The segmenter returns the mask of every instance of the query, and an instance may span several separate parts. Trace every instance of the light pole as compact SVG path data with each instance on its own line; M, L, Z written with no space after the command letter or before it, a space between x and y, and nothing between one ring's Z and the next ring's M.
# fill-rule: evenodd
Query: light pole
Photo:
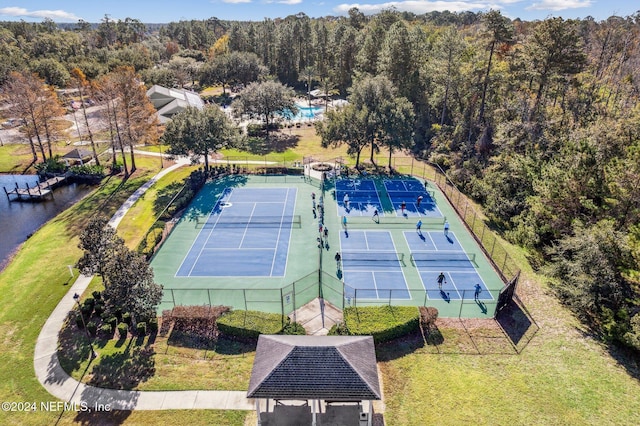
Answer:
M92 344L92 340L88 330L87 329L86 325L79 301L80 297L77 293L74 293L73 298L78 306L79 312L83 326L84 329L90 346L91 354L91 359L93 359L97 357L97 355Z

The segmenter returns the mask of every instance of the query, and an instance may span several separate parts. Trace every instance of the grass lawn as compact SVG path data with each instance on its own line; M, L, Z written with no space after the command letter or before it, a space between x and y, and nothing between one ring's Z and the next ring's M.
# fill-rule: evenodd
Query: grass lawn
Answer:
M480 326L472 332L453 321L438 321L442 342L427 344L420 334L377 349L386 409L384 416L387 425L458 424L502 424L507 425L554 424L565 425L640 424L640 388L637 364L620 354L610 354L606 348L590 337L570 314L550 293L543 277L528 268L524 251L511 247L512 255L524 271L518 293L541 328L519 355L508 345L498 346L493 342L499 338ZM33 353L36 338L45 320L72 283L65 265L74 263L80 255L77 236L93 212L113 213L129 194L159 169L157 158L144 159L137 156L139 171L125 185L117 178L108 179L98 191L46 225L26 242L11 264L0 275L0 331L3 337L0 347L0 395L3 401L54 401L34 378ZM142 357L145 345L132 340L103 342L98 349L100 356L93 364L101 368L84 376L84 381L110 380L114 386L147 390L212 389L246 390L253 359L253 349L222 341L214 350L192 349L178 345L159 335L155 340L153 357ZM59 424L191 424L242 425L253 414L239 411L115 412L108 416L62 413ZM152 223L154 198L162 191L155 190L145 196L124 219L119 230L130 245ZM39 413L0 413L0 424L46 425L55 423L61 413ZM306 132L293 150L298 156L319 155L330 159L337 151L326 152L319 148L318 139ZM61 343L86 351L86 338L71 329L61 335ZM87 360L77 355L64 361L75 377L81 377ZM161 180L159 188L169 188L173 182L182 180L186 168ZM100 288L100 280L94 280L88 291Z

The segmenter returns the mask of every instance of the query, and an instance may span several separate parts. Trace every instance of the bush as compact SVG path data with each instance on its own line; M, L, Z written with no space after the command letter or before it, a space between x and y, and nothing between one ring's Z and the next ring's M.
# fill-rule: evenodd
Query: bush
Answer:
M123 322L128 325L131 325L132 320L131 319L131 315L130 313L126 313L122 315L122 322Z
M112 329L115 329L117 324L117 319L115 316L108 314L109 315L105 318L103 318L103 322L106 324L110 325Z
M282 331L281 334L288 335L305 335L307 334L305 329L302 325L302 324L295 322L290 322L285 325L285 326Z
M420 319L423 327L427 330L429 330L435 327L435 321L437 320L439 313L437 309L433 307L419 307L420 315Z
M328 335L350 335L349 331L344 323L339 323L332 326L328 333Z
M117 328L118 330L118 334L120 338L126 338L128 334L128 330L129 328L128 324L124 323L120 323Z
M100 331L101 333L110 337L112 336L114 331L114 327L109 323L105 323L100 327Z
M89 318L93 312L93 304L86 304L86 303L81 305L80 310L82 314L85 318Z
M91 321L86 324L87 330L91 335L95 335L97 330L97 324L93 321Z
M92 309L95 305L95 299L91 297L90 297L86 299L85 299L83 303L84 306L91 306Z
M137 335L140 336L145 336L147 331L147 327L145 322L138 322L136 326Z
M289 322L288 317L277 314L268 313L256 311L249 311L235 310L227 313L218 318L217 323L218 329L221 333L233 338L250 339L257 339L260 334L278 334L283 330L283 326Z
M102 299L102 294L101 292L96 290L92 292L93 299L96 301L101 301Z
M363 307L359 308L351 307L345 308L343 313L345 324L351 335L372 335L376 344L389 341L402 336L415 332L419 330L419 312L417 307L391 306L380 306L378 307Z
M75 321L78 328L80 329L84 328L84 322L82 316L82 314L76 314Z
M93 165L89 165L85 164L80 166L74 166L69 169L74 178L88 179L92 180L95 179L102 179L105 175L103 166Z
M157 318L153 318L148 321L148 327L147 327L149 334L152 334L157 333L158 329L158 320Z
M52 158L48 158L45 162L37 164L35 167L37 171L38 175L43 176L55 174L59 174L64 173L67 167L65 162L61 160L61 156L57 155Z
M96 303L94 309L94 311L96 315L100 315L104 312L105 308L103 303Z

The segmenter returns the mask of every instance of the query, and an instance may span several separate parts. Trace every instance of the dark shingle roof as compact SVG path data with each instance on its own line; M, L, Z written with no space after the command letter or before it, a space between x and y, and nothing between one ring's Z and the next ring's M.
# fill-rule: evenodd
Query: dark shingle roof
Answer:
M296 336L260 335L248 391L249 398L368 400L378 400L381 395L377 371L373 338L369 336Z

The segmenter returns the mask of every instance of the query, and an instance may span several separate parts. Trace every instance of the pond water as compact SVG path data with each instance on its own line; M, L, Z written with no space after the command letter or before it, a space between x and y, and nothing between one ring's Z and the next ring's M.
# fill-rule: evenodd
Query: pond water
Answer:
M6 187L9 190L15 189L16 182L20 188L25 188L27 184L33 187L38 181L38 177L34 175L0 175L0 271L4 268L11 254L30 236L46 222L75 203L91 191L91 186L74 184L57 187L53 193L54 199L48 198L42 201L26 201L22 202L16 201L9 202L2 187Z

